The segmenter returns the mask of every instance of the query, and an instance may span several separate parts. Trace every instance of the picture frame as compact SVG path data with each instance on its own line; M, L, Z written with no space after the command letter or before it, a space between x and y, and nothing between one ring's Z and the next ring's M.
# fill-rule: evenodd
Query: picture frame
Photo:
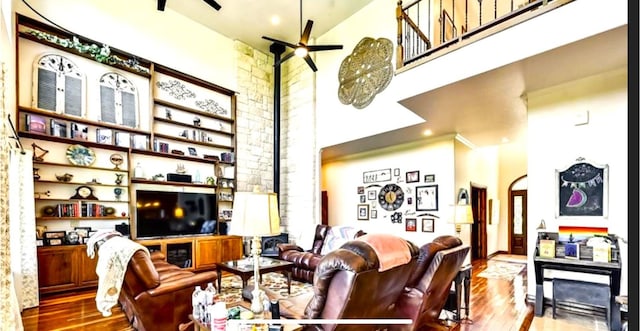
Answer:
M92 230L91 227L74 227L74 231L76 231L80 238L88 238L91 231Z
M44 240L42 239L36 239L36 246L44 246Z
M66 231L47 231L43 233L43 239L64 239L66 235Z
M426 174L428 175L424 175L424 182L427 183L431 183L435 182L435 175L433 174Z
M358 204L357 209L357 219L360 220L369 220L369 205L367 204Z
M580 259L580 244L578 243L565 243L564 246L564 251L565 255L564 257L568 259Z
M410 232L416 232L417 230L417 222L416 218L406 218L405 221L405 231Z
M419 182L419 171L415 170L417 171L411 171L406 173L406 182L409 183Z
M370 218L373 219L377 219L377 211L376 209L372 209L370 212Z
M609 168L607 164L601 165L595 164L587 161L583 158L578 158L575 163L564 169L556 169L555 175L556 187L556 217L561 218L571 217L569 218L593 217L608 218L608 184Z
M358 186L357 189L357 193L360 194L364 194L364 186Z
M418 186L415 188L416 192L416 211L438 211L438 185L426 185L424 186Z
M47 246L58 246L63 244L63 239L61 238L54 238L50 239L45 239L45 242Z
M378 193L374 190L370 190L367 192L368 196L367 195L368 199L369 200L376 200L377 194Z
M197 152L196 148L192 147L188 147L188 152L190 156L197 156Z
M539 243L539 251L538 253L539 257L548 258L555 258L556 251L555 244L555 240L543 239L541 239Z
M433 218L421 218L422 228L422 232L427 232L432 233L435 231L434 228L435 219Z
M394 171L394 176L400 176L400 170L399 168L395 168Z
M366 196L364 195L360 195L360 203L365 203L366 201Z

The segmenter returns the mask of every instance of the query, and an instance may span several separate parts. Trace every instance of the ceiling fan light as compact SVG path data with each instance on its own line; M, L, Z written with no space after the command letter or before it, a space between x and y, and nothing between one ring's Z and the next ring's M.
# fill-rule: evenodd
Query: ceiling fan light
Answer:
M308 52L307 48L300 46L302 47L297 47L294 52L295 55L299 57L303 57L307 56Z

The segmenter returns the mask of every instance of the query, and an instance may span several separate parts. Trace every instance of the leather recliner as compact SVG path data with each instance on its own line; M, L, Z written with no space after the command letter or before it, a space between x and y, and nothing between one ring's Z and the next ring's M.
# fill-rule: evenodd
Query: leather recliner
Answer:
M314 273L316 268L323 256L322 251L326 239L331 227L327 225L318 224L316 227L313 241L311 249L305 250L301 247L295 244L287 243L281 243L277 245L278 251L278 258L285 261L292 262L294 265L292 269L292 278L296 280L309 283L313 283ZM355 233L352 239L365 234L360 230Z
M120 293L119 301L124 312L134 328L139 331L173 331L178 330L180 324L189 322L188 315L192 313L192 294L196 286L206 287L207 283L212 282L215 286L218 275L216 271L208 271L200 273L195 273L166 262L164 255L160 252L153 252L149 258L143 251L137 251L129 262Z

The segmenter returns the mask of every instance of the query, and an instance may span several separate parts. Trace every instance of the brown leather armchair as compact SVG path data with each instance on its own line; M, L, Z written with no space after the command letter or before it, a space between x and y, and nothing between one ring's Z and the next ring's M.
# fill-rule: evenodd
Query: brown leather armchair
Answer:
M322 251L329 233L331 230L331 226L319 224L316 227L312 247L311 249L305 250L297 245L289 243L281 243L277 245L278 251L278 258L287 261L294 263L292 270L292 277L293 279L309 283L313 283L314 273L316 268L323 256ZM351 239L361 236L365 233L359 229L356 233L354 229L355 233Z
M397 301L394 309L396 318L409 318L414 322L410 325L396 325L390 326L389 331L408 331L438 329L439 317L450 293L451 285L471 248L463 243L459 238L448 235L438 237L431 242L423 245L420 249L417 265L408 281L405 289Z
M386 234L369 234L348 242L339 249L333 251L324 256L317 267L314 278L314 287L313 296L280 300L280 311L282 316L290 318L326 319L371 318L390 318L394 316L393 306L401 294L416 264L418 253L418 247L402 238ZM303 330L375 330L385 326L379 325L317 324L319 325L305 325Z
M218 274L214 271L195 273L166 262L163 254L159 252L153 252L149 258L143 251L137 251L129 262L122 286L119 301L126 315L134 328L139 331L177 331L180 324L189 322L188 316L192 311L191 297L195 286L200 285L204 289L209 281L215 285Z

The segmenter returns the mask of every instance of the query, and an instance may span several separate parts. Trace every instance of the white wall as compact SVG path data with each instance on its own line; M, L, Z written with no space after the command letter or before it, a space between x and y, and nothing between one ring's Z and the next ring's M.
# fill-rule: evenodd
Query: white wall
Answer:
M628 239L628 156L623 151L628 149L627 130L627 72L625 67L613 72L586 78L528 94L529 111L528 116L529 130L528 165L528 234L536 233L536 227L540 219L545 219L547 231L557 232L559 225L597 227L607 227L610 232ZM565 169L579 157L583 157L590 162L609 165L609 214L607 218L600 217L576 218L556 218L555 175L556 169ZM622 255L622 274L621 291L624 295L627 291L627 274L628 256ZM588 111L590 121L585 125L574 125L575 116ZM533 256L535 247L536 236L529 235L528 240L528 255ZM535 295L535 277L528 277L528 294ZM529 275L533 274L533 263L530 258L528 267Z
M351 156L347 159L336 160L322 166L322 190L326 190L328 194L329 225L349 225L370 233L392 233L411 241L417 245L421 245L431 241L437 236L446 234L455 235L455 226L449 222L453 217L453 206L457 192L454 183L454 162L453 137L422 141L418 143L388 148ZM397 210L403 213L403 223L391 223L392 212L382 209L376 200L367 199L365 203L376 209L378 214L378 218L365 221L357 219L357 207L360 203L358 191L358 186L364 186L366 197L368 184L363 184L363 172L390 168L392 172L396 168L400 168L400 176L393 176L391 181L375 183L383 186L389 183L396 183L403 188L405 199L401 207ZM415 186L438 184L438 210L426 212L416 210ZM408 217L412 218L424 213L431 213L436 215L433 233L422 232L422 225L418 216L417 232L406 232L404 220ZM406 171L419 171L420 179L419 183L405 183ZM435 183L424 183L425 174L435 174ZM406 202L410 196L414 202L410 205ZM379 186L374 190L379 191Z

